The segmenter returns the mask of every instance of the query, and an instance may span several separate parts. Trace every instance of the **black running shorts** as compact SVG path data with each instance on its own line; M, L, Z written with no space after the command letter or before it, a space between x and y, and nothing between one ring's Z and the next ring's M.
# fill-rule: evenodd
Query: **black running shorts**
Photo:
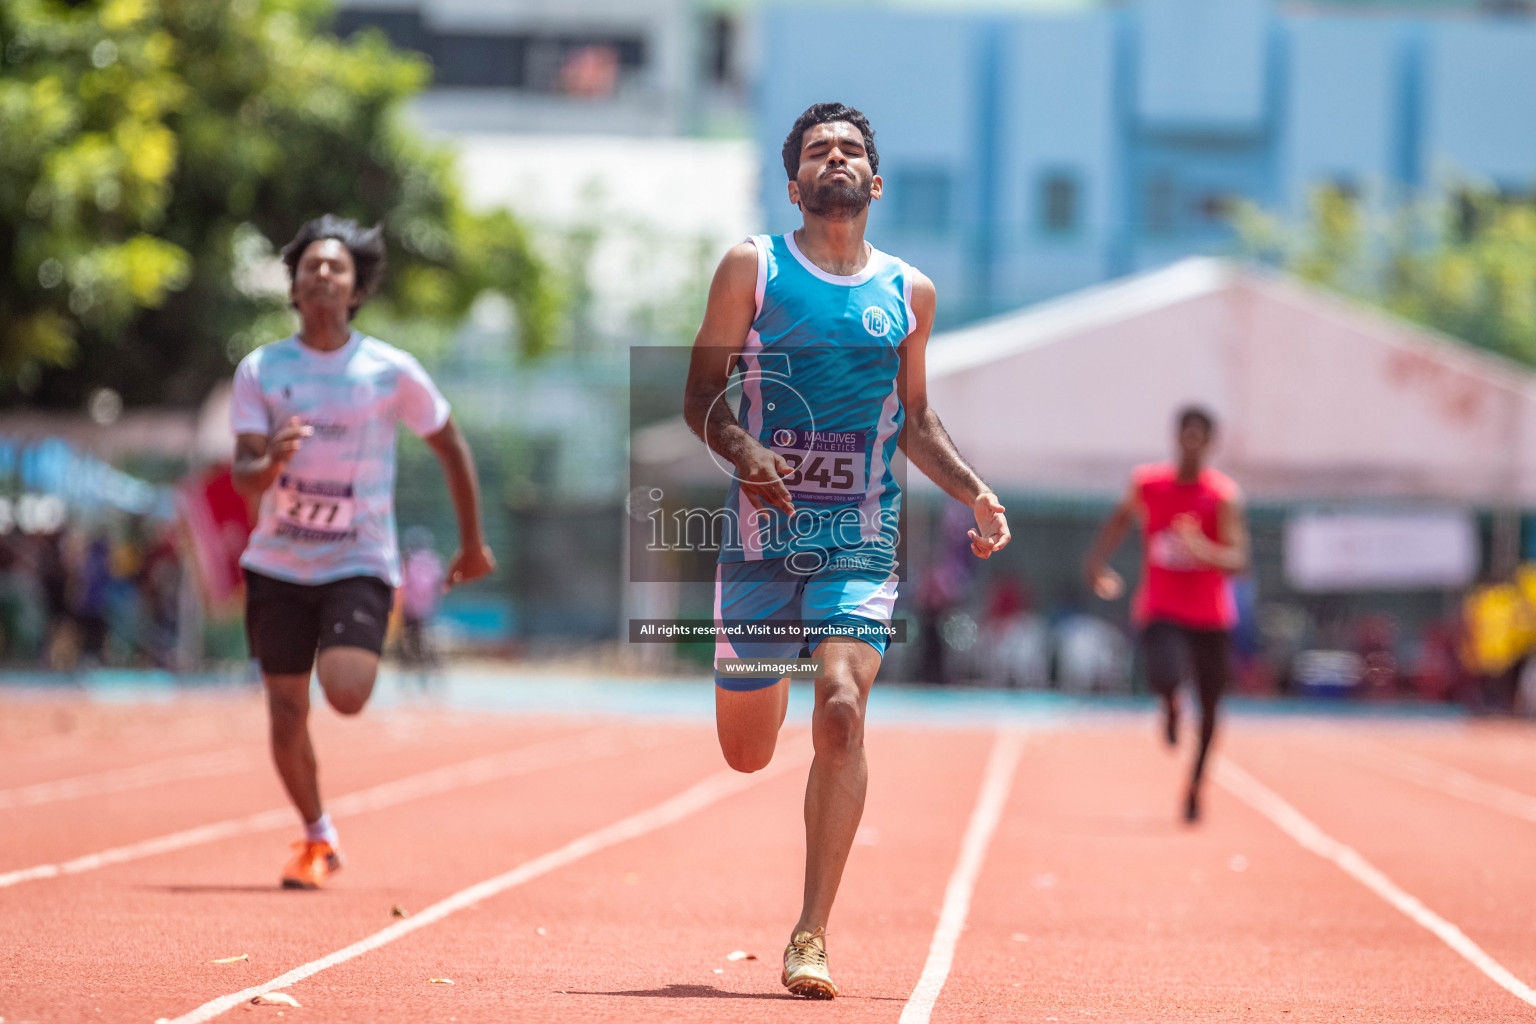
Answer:
M1142 636L1149 686L1156 695L1165 696L1172 693L1182 679L1191 676L1202 701L1210 704L1219 699L1226 687L1230 670L1230 635L1228 631L1197 629L1166 621L1154 621L1147 625Z
M295 584L246 570L246 631L251 653L259 661L262 672L268 675L309 674L318 650L336 646L360 647L376 654L382 653L394 590L381 579L370 576L357 576L317 585Z

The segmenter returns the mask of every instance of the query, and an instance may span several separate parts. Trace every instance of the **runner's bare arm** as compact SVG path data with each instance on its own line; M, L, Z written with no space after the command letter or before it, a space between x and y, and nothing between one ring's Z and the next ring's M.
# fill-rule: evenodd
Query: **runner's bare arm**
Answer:
M489 547L484 543L480 510L480 492L475 464L469 447L450 416L440 430L424 439L442 466L457 518L460 536L459 549L448 566L444 589L490 575L496 568L495 559Z
M766 448L738 423L724 397L735 358L741 351L756 314L757 251L754 244L746 241L732 248L721 261L711 285L704 318L694 341L684 399L684 417L690 428L718 454L736 467L742 491L755 508L762 509L765 502L792 514L794 509L783 479L793 472L786 460Z
M1094 594L1104 600L1115 600L1125 591L1122 577L1106 564L1108 559L1121 544L1136 517L1140 502L1137 486L1133 484L1102 525L1084 561L1084 574L1088 585Z
M1214 541L1206 536L1193 516L1179 516L1172 525L1189 550L1196 558L1210 566L1230 574L1243 573L1249 566L1250 546L1243 507L1240 497L1223 499L1218 508L1218 540Z
M313 434L312 428L302 424L297 417L293 417L271 437L254 433L237 434L235 455L232 470L233 483L238 491L248 496L258 496L268 488L302 446L303 439Z
M973 553L984 559L1005 547L1012 540L1004 509L993 492L960 453L927 400L925 353L936 310L936 290L929 278L914 270L912 305L916 323L900 347L901 366L898 376L898 389L906 417L899 444L911 463L952 497L972 507L977 526L968 532Z

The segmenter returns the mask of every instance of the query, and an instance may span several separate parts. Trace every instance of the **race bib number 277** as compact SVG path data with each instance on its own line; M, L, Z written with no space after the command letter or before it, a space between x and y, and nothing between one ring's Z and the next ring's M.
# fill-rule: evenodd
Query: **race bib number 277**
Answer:
M355 507L353 489L350 484L303 480L289 475L279 477L276 495L276 513L280 522L290 533L297 532L318 536L325 534L344 534L351 530Z
M797 502L844 503L861 500L866 492L865 466L866 460L865 434L861 432L824 432L780 428L772 431L769 447L789 463L792 474L784 480L792 500Z

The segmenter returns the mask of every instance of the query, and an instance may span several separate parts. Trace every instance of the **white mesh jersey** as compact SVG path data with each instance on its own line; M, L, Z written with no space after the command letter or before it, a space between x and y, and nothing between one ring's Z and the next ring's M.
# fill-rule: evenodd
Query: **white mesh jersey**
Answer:
M264 575L299 584L319 584L355 576L375 576L396 587L402 582L393 505L398 422L424 437L435 433L447 423L450 406L417 360L406 352L355 331L344 347L328 353L313 349L292 337L260 347L243 359L235 373L231 411L233 432L272 435L293 417L313 429L299 451L262 496L258 521L240 565Z

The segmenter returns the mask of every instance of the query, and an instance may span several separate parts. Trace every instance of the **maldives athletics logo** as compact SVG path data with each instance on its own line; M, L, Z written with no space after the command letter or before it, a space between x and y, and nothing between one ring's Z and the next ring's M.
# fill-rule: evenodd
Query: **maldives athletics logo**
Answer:
M780 428L775 430L772 436L772 442L776 447L789 448L794 446L797 439L797 435L795 431L787 428Z
M886 337L892 328L891 318L885 309L871 305L864 310L862 316L862 322L865 329L869 334L875 337Z

